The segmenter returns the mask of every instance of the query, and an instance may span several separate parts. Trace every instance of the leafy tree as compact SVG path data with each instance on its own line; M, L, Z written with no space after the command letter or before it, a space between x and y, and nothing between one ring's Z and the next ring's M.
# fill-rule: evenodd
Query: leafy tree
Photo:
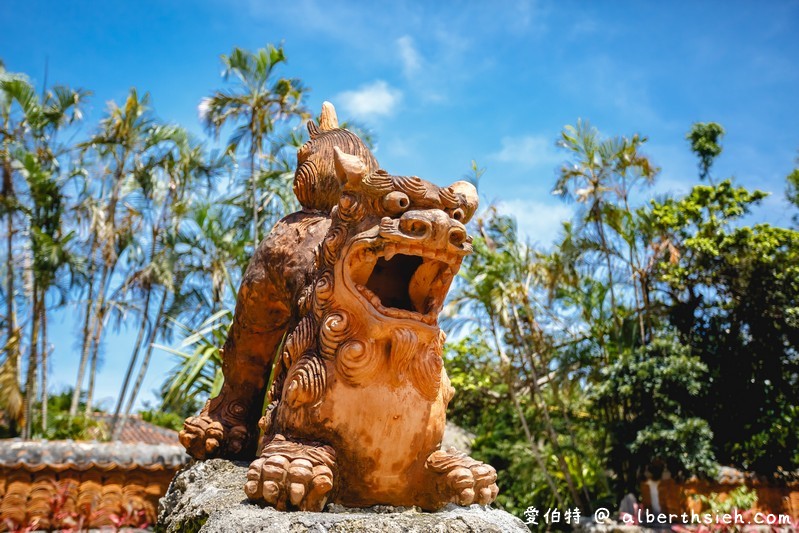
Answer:
M654 338L648 345L623 353L609 365L600 369L601 378L592 387L591 394L594 405L606 413L604 418L612 424L607 429L610 438L609 463L616 476L619 494L636 491L641 468L653 464L666 464L673 475L712 473L715 467L714 456L711 444L712 434L706 421L695 416L694 409L706 378L707 367L672 335Z
M735 225L767 194L734 186L727 180L716 186L697 186L686 198L652 203L651 216L673 240L680 253L678 262L662 262L659 276L668 306L669 319L679 331L681 338L709 369L709 378L697 412L710 423L719 461L762 472L796 469L799 429L795 421L799 404L799 362L796 357L796 348L799 344L799 322L794 317L799 298L799 286L796 281L799 274L799 232L766 224L743 227Z

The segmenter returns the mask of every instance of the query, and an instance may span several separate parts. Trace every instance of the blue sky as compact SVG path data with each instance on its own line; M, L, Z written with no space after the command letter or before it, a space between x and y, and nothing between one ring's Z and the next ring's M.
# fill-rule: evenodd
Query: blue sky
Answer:
M738 184L773 192L753 218L788 225L792 214L783 199L784 177L795 167L799 140L799 1L648 2L632 1L574 2L501 1L493 2L377 2L212 0L116 2L9 0L0 3L0 56L10 71L24 71L41 84L46 60L49 64L49 81L93 90L85 127L96 124L109 100L122 101L131 86L150 92L157 115L204 136L196 115L200 99L223 86L219 56L236 46L253 49L282 41L289 61L280 74L300 78L311 88L308 106L317 111L325 99L335 103L340 119L356 119L374 131L378 138L377 157L383 167L396 174L416 174L442 185L462 178L474 158L487 171L480 185L483 202L495 202L518 217L520 229L532 242L549 245L572 208L550 195L556 169L564 158L554 143L563 126L585 118L607 135L648 135L647 153L664 169L652 193L685 192L696 182L696 164L684 136L694 121L717 121L727 129L723 152L712 172L718 177L734 176ZM74 380L76 332L67 312L54 319L55 370L50 378L56 389ZM134 332L122 332L106 340L105 361L99 380L99 399L115 397ZM149 399L173 361L160 352L151 367L142 399Z

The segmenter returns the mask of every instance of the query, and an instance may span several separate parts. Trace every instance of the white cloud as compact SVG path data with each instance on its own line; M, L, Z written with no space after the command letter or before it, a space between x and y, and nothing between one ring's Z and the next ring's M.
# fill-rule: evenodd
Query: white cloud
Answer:
M515 199L500 201L497 205L498 210L502 213L513 215L516 219L520 237L533 243L546 247L551 246L558 237L564 221L572 219L573 213L573 207L562 203L546 203L534 200Z
M386 81L378 80L372 83L364 85L356 90L342 92L336 96L335 101L339 102L348 115L361 119L391 115L402 99L402 92L398 89L391 87Z
M548 166L554 166L563 160L556 147L554 141L547 136L537 135L528 135L517 137L504 137L501 141L502 149L489 155L492 159L525 167Z
M422 65L422 59L414 44L412 37L405 35L397 39L397 44L399 55L403 68L403 72L406 77L410 78L416 74L420 69Z

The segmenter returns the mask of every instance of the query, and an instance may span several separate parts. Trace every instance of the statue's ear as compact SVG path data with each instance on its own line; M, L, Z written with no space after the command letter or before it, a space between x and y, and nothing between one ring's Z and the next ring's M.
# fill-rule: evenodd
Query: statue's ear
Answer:
M337 145L334 149L334 158L336 174L339 181L342 185L349 184L351 187L357 185L365 176L367 172L367 168L362 159L358 156L344 153Z
M458 181L449 186L449 189L458 196L461 204L459 209L461 213L455 218L464 224L469 221L477 209L478 205L478 194L474 185L466 181Z

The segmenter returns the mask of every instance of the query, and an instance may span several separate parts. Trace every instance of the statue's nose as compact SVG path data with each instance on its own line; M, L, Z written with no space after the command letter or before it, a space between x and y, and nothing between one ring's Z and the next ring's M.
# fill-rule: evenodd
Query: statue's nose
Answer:
M401 217L399 223L399 229L402 234L415 240L423 240L425 245L437 248L445 248L451 245L460 250L468 239L468 235L463 224L453 219L442 210L431 209L429 210L414 210L405 212Z

